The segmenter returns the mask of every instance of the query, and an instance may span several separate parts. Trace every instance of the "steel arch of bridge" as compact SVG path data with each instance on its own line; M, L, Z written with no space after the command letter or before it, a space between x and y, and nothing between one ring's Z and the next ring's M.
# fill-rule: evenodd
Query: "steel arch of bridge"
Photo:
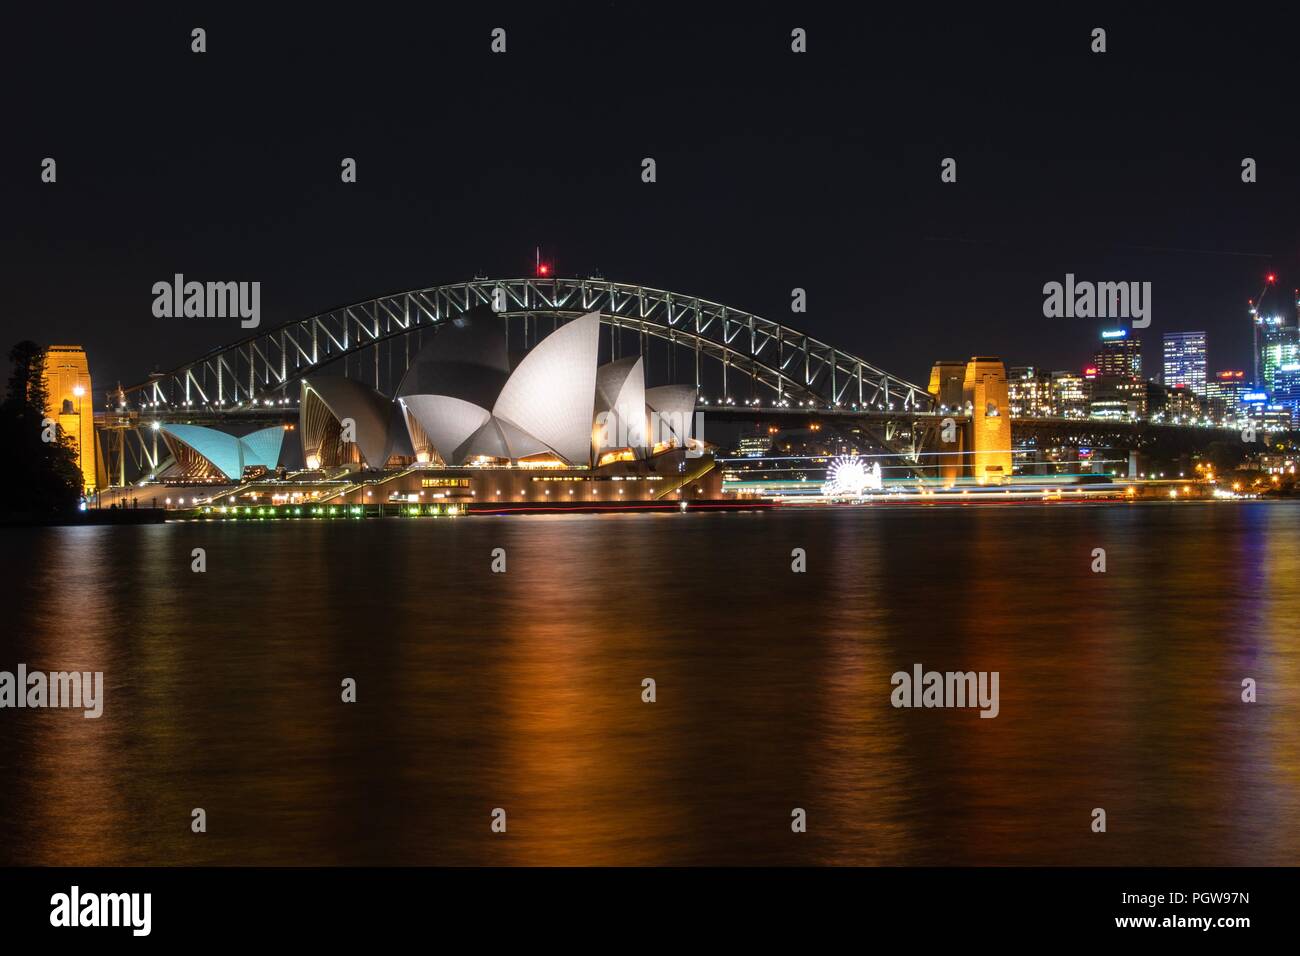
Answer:
M259 333L125 390L144 407L179 406L229 408L277 394L321 366L374 348L376 385L379 379L379 345L440 324L483 304L491 305L499 288L504 296L503 316L526 319L541 316L571 317L598 310L605 326L641 335L643 348L651 337L694 352L694 383L700 389L702 357L721 362L724 397L729 396L733 377L770 390L773 404L872 410L927 411L932 405L926 389L890 374L853 355L776 322L699 297L607 280L550 277L474 280L393 294L325 312Z

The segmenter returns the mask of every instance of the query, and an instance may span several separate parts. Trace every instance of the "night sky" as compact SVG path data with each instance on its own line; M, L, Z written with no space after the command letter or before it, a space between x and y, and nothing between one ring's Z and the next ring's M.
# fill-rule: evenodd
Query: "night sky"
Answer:
M991 353L1013 364L1079 369L1090 357L1101 321L1042 317L1042 284L1074 272L1080 279L1153 282L1153 325L1142 333L1152 373L1162 331L1208 330L1211 369L1250 367L1246 301L1275 269L1279 310L1294 316L1290 291L1299 284L1300 163L1294 107L1299 71L1285 25L1241 8L1232 22L1161 11L1143 17L1090 4L1068 12L991 12L984 6L946 15L926 4L898 14L792 4L764 13L702 5L539 3L454 14L438 3L418 17L359 6L290 14L270 9L136 12L137 7L7 12L0 66L7 91L0 173L3 273L0 340L85 344L99 401L117 379L128 385L244 335L236 320L153 318L151 286L179 272L198 280L262 282L262 328L380 294L474 277L529 274L539 242L561 275L592 274L697 295L783 321L922 384L933 360ZM791 288L808 290L809 313L790 315ZM807 28L809 53L790 53L790 30ZM940 183L940 159L958 159L958 183ZM1108 29L1108 53L1090 53L1092 27ZM340 183L341 158L357 158L358 183ZM190 53L192 27L207 29L208 53ZM505 27L509 52L492 55L489 32ZM44 156L58 160L57 184L39 181ZM1258 160L1258 183L1240 182L1244 156ZM640 161L657 160L658 183L642 184Z

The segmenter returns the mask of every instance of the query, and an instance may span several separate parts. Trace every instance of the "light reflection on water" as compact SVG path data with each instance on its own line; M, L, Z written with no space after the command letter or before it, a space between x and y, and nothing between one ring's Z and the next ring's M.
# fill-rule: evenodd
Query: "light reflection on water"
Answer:
M763 864L1294 864L1300 860L1300 504L1167 505L870 509L739 515L569 516L6 530L0 538L4 577L14 593L0 668L105 670L106 700L100 721L69 711L0 710L0 863L81 864ZM892 709L890 675L917 662L932 670L999 670L1002 713ZM1240 703L1241 678L1259 681L1259 703ZM342 678L358 680L358 704L340 703ZM208 833L190 833L191 808L207 810ZM807 809L809 833L790 832L792 808ZM207 549L207 573L190 572L191 548ZM1090 832L1092 808L1107 809L1108 833ZM490 573L490 552L507 549L508 573ZM807 574L790 572L793 547L808 551ZM493 808L507 810L508 833L490 833ZM641 703L644 677L656 679L658 702ZM1107 549L1107 573L1089 571L1096 547Z

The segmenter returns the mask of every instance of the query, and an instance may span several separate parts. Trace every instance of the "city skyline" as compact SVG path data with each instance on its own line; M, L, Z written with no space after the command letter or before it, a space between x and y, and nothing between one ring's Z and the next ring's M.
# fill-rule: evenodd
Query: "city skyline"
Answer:
M1202 27L1153 14L1117 13L1108 30L1123 40L1102 57L1071 28L995 14L957 33L895 23L898 38L864 62L856 44L872 30L813 14L806 23L811 54L790 58L784 15L753 13L738 19L697 10L689 32L638 23L639 43L703 63L720 55L746 78L746 96L735 98L730 77L663 72L615 86L590 83L579 58L548 56L550 50L599 46L605 34L628 27L630 11L615 8L578 20L535 12L512 21L510 54L485 60L480 19L451 12L403 33L438 37L441 70L457 77L455 109L486 117L510 104L534 119L573 111L630 117L595 136L552 122L528 122L523 165L486 128L446 148L438 123L410 124L427 106L428 79L399 55L382 58L383 70L354 69L337 95L304 80L320 55L357 56L351 32L223 11L207 24L211 43L198 70L187 69L188 47L159 60L183 22L146 20L121 50L61 34L47 12L21 11L30 41L5 67L16 72L69 55L102 78L88 91L64 73L45 78L49 99L67 107L56 115L20 101L12 118L32 152L4 156L3 199L14 229L5 260L23 263L24 283L11 283L0 330L8 338L85 344L97 383L129 385L230 340L231 325L151 315L152 286L175 275L262 282L264 326L384 293L480 275L530 274L538 244L557 275L594 275L711 297L777 321L790 317L791 289L807 292L806 331L919 382L935 358L998 353L1010 363L1074 369L1104 322L1042 317L1042 286L1065 275L1152 283L1152 334L1195 328L1210 334L1217 368L1250 368L1250 347L1237 334L1268 270L1282 291L1300 285L1300 256L1290 226L1300 212L1285 166L1297 136L1253 90L1277 66L1265 59L1246 78L1232 67L1236 26L1219 26L1210 44ZM234 108L243 121L172 140L163 154L136 151L160 116L218 117ZM1103 109L1106 134L1058 142L1038 132L1061 105ZM881 97L887 77L912 69L911 48L927 49L931 80ZM372 24L359 30L387 50L394 37ZM43 157L58 160L58 182L41 183ZM1180 55L1191 46L1211 60L1193 69ZM654 185L639 179L646 156L659 164ZM356 182L339 182L344 157L356 160ZM1243 156L1259 163L1256 182L1242 182ZM250 56L266 64L256 78L238 67ZM149 77L179 67L176 82L158 86ZM842 95L860 105L850 120L836 107ZM941 181L942 162L956 160L956 182ZM138 339L156 344L145 363L132 346ZM1151 148L1119 154L1115 142L1142 142ZM1013 51L1038 78L1025 85ZM140 102L130 119L108 104Z
M1284 869L1300 863L1300 332L1300 132L1288 119L1291 33L1255 10L1212 19L1157 10L579 4L311 10L21 7L8 16L6 148L0 152L1 332L10 368L0 409L0 575L12 589L0 670L0 857L5 925L96 945L118 937L381 942L432 920L435 899L466 927L483 912L590 898L626 931L679 915L664 878L685 887L698 923L733 924L712 889L731 889L793 926L808 901L823 930L877 900L872 935L1016 938L1154 927L1239 930L1273 923Z

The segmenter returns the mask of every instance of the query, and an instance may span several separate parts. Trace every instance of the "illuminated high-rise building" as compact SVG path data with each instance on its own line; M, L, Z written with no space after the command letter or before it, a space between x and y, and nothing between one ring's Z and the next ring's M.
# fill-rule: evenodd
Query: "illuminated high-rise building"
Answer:
M1274 387L1271 394L1274 404L1287 409L1293 422L1300 421L1300 363L1292 362L1278 366L1274 373Z
M1259 318L1259 333L1260 347L1259 358L1260 380L1256 385L1271 393L1275 390L1275 374L1279 367L1300 362L1300 330L1293 326L1287 324L1283 316L1274 315Z
M62 432L72 437L77 444L77 461L83 476L84 489L88 492L96 489L96 468L97 454L95 442L94 411L91 380L85 350L79 346L51 345L46 350L43 378L47 394L47 417L55 421Z
M1163 384L1169 388L1185 387L1198 398L1205 398L1207 385L1206 362L1206 332L1170 332L1163 335Z
M1203 416L1204 402L1185 385L1165 386L1154 383L1145 383L1148 397L1147 404L1149 420L1175 424L1194 423Z
M1240 414L1242 394L1252 390L1253 385L1247 380L1245 370L1226 370L1216 373L1207 383L1207 395L1211 416L1235 422Z
M1097 376L1091 383L1089 398L1089 417L1122 420L1146 420L1150 402L1148 384L1131 375Z
M1130 334L1130 329L1122 329L1106 330L1101 333L1102 345L1095 354L1093 366L1097 369L1096 374L1103 377L1126 376L1141 378L1142 372L1141 343L1137 337Z
M1047 417L1052 415L1052 380L1049 373L1030 367L1014 367L1009 370L1007 381L1010 413L1013 417Z
M1075 418L1086 418L1089 413L1089 382L1083 374L1070 371L1053 371L1051 375L1051 392L1052 414L1060 417Z
M1242 419L1252 421L1257 427L1266 431L1276 431L1289 429L1292 424L1292 414L1290 408L1272 401L1268 392L1257 389L1243 393L1241 397Z

